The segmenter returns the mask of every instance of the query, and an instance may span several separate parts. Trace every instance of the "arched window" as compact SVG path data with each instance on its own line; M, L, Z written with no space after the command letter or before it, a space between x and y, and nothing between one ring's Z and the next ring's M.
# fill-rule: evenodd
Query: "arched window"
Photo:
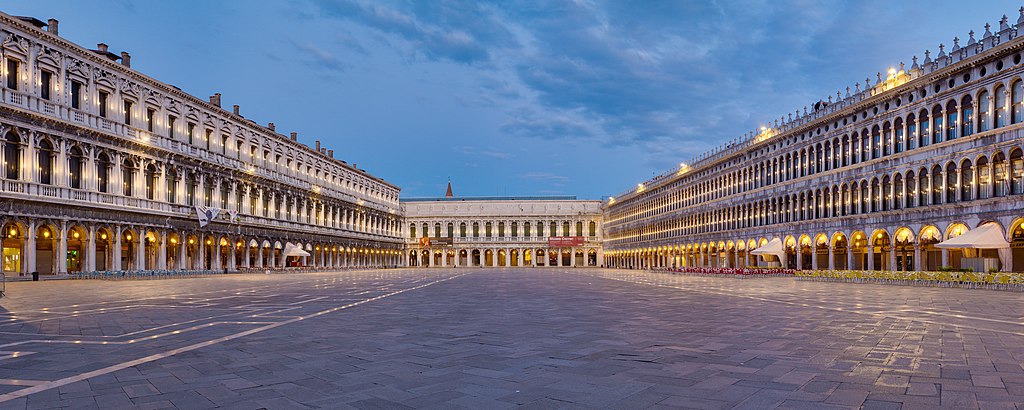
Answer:
M594 221L590 221L592 222L589 222L589 227L588 232L589 230L589 236L593 237L596 236L596 224Z
M98 155L96 168L97 174L97 188L100 193L107 193L109 190L109 176L111 165L110 157L105 153L101 153Z
M978 96L978 116L977 114L978 122L978 132L984 132L990 130L990 114L989 103L990 97L987 91L983 90Z
M1013 195L1024 193L1024 155L1020 149L1014 149L1010 154L1010 194L1015 194Z
M993 187L994 196L1001 197L1006 196L1009 190L1007 166L1005 155L1001 152L997 152L993 157L992 161L993 163L994 176Z
M16 180L20 179L21 161L21 153L22 151L20 138L13 132L8 132L5 137L4 144L5 179Z
M486 222L485 225L485 236L487 237L491 237L492 235L492 223L490 222Z
M74 189L82 189L82 181L83 159L82 150L76 146L69 149L68 160L68 178L69 186Z
M447 226L447 237L449 238L453 238L454 236L454 224L452 223L448 223Z
M479 237L480 235L480 229L479 224L478 222L474 222L472 226L473 233L473 237Z
M918 174L919 176L917 194L918 192L918 199L917 206L926 206L929 204L930 192L930 186L929 175L926 169L921 169Z
M895 153L900 153L904 151L904 137L903 122L902 118L897 118L894 120L893 129L894 129L893 136L895 147Z
M841 157L841 147L840 142L838 138L833 140L832 159L832 168L835 169L840 167Z
M897 173L893 178L893 209L899 209L903 208L904 202L904 186L902 174Z
M942 204L942 189L941 187L943 182L942 173L942 167L939 165L935 165L932 169L931 181L931 186L932 198L930 204L935 205Z
M410 238L417 238L416 229L417 229L415 223L411 223L409 226L410 232Z
M503 222L499 222L498 225L498 232L497 236L500 237L505 237L505 223Z
M971 160L967 159L961 164L960 173L960 196L959 201L968 201L973 200L974 187L973 172L973 168Z
M52 165L54 152L52 143L46 139L40 141L38 152L38 160L37 164L39 175L39 184L52 185Z
M930 118L929 113L927 109L922 109L919 113L918 117L920 122L918 141L918 147L923 147L929 145L930 139L931 128L930 127Z
M166 173L166 201L172 204L176 203L176 199L178 180L178 174L174 168L169 168ZM250 207L252 212L254 212L256 208L255 201L256 196L252 196L253 202ZM239 201L239 206L241 205L242 201ZM241 188L238 192L242 192Z
M974 198L981 199L986 199L990 197L991 188L991 171L989 165L988 160L984 155L977 160L975 167L977 180L976 187L974 191Z
M467 237L467 224L463 222L464 223L460 223L460 228L459 233L460 231L460 237L464 238Z
M871 182L871 193L872 197L871 206L871 212L877 212L882 210L882 203L884 198L878 178L873 178Z
M914 200L916 199L918 187L915 179L915 175L914 171L909 171L907 174L905 186L905 208L910 208L914 207Z
M228 209L229 196L231 187L231 183L225 180L221 180L220 187L220 207L225 210ZM306 222L310 223L311 208L308 202L305 204ZM296 203L296 216L301 218L301 212L299 208L299 203L297 198ZM156 171L154 166L150 165L153 171L154 176ZM149 177L149 172L147 172L147 180ZM150 194L149 197L152 199Z
M955 100L952 100L947 103L946 110L947 121L946 132L946 140L953 140L957 138L958 121L957 104Z
M583 230L583 223L582 221L578 221L577 223L576 221L576 235L574 236L582 236L584 235Z
M440 223L435 223L434 228L434 238L441 237L441 227Z
M917 120L915 115L912 113L908 115L906 120L907 130L907 149L913 149L917 148L917 139L918 135Z
M132 196L134 188L134 180L136 171L135 164L129 159L125 159L122 165L123 196Z
M523 226L523 236L529 238L531 235L531 223L529 222L525 222Z
M968 136L974 134L974 114L973 116L974 106L971 95L966 95L961 102L961 119L960 136Z
M998 85L993 92L995 116L995 128L1000 128L1006 125L1007 113L1007 106L1005 87Z
M882 155L887 156L892 154L892 128L889 122L887 120L883 125L881 137L882 137L881 146L882 144Z
M549 236L559 236L558 234L557 223L553 221L551 221L549 227Z
M860 148L861 162L866 161L870 159L871 149L870 139L870 135L867 129L863 129L861 133L861 144Z
M871 198L867 181L862 181L860 184L861 193L860 191L860 209L862 213L866 213L871 212L870 202Z
M539 222L541 221L537 222L537 237L543 237L544 235L544 226L543 222Z
M844 134L842 138L841 153L841 165L845 167L850 164L850 157L849 153L850 149L850 141L849 136Z
M1022 106L1022 98L1024 98L1024 82L1018 80L1011 86L1011 119L1013 124L1024 122L1024 106Z
M946 171L945 187L946 189L946 203L952 203L957 202L958 174L957 171L957 167L955 163L951 162L947 164Z
M155 193L156 175L157 171L155 166L151 164L146 167L145 174L145 191L146 199L153 200Z
M570 225L568 221L564 221L566 222L563 222L563 228L562 233L563 231L563 236L570 236Z
M945 134L944 119L941 105L934 105L932 112L933 129L932 136L933 138L931 142L934 143L938 143L942 142Z
M206 206L213 206L214 188L214 179L207 177L204 182L204 202ZM292 201L290 200L286 204L287 208L286 212L290 219L292 205ZM280 211L281 207L280 205L284 198L282 197L279 201L279 206L276 208Z
M851 159L850 163L854 164L859 163L861 146L859 134L855 132L851 135L851 142L850 155Z
M186 205L190 206L194 206L195 204L196 191L198 186L198 180L194 172L188 172L186 175ZM271 199L269 191L264 191L264 204L263 202L264 211L263 216L265 217L269 216L269 212L271 201Z

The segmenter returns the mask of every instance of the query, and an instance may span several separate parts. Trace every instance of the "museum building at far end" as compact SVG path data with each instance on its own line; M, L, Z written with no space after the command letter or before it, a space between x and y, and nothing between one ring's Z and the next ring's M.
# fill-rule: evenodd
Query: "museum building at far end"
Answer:
M406 220L403 228L406 246L405 264L409 266L438 267L603 267L601 202L597 200L578 200L573 196L453 197L450 186L446 197L401 199L401 208Z

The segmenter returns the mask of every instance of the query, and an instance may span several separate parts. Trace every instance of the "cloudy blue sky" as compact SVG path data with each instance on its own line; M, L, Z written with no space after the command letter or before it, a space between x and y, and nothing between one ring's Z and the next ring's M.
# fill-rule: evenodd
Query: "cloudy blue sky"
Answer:
M113 52L130 51L133 68L202 98L220 91L226 107L241 104L242 114L261 123L275 122L280 132L296 131L305 144L320 138L336 155L402 187L404 197L441 196L450 176L457 195L571 195L594 199L616 194L721 143L887 69L959 37L963 39L1006 14L1016 23L1020 3L1005 1L683 1L384 1L336 0L247 1L93 1L4 0L4 13L60 19L60 35L84 46L107 42Z

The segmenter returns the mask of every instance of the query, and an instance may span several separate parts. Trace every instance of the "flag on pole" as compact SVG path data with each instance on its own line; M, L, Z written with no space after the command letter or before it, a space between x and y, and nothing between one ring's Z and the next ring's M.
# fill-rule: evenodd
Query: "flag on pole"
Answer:
M221 211L219 208L214 208L201 205L196 205L196 209L200 226L200 227L204 227L210 223Z

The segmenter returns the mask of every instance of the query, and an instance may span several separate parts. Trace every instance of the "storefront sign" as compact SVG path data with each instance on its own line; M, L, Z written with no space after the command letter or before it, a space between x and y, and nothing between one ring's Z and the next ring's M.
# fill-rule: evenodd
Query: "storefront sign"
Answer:
M584 243L584 236L554 236L548 238L548 247L571 247L582 246Z

